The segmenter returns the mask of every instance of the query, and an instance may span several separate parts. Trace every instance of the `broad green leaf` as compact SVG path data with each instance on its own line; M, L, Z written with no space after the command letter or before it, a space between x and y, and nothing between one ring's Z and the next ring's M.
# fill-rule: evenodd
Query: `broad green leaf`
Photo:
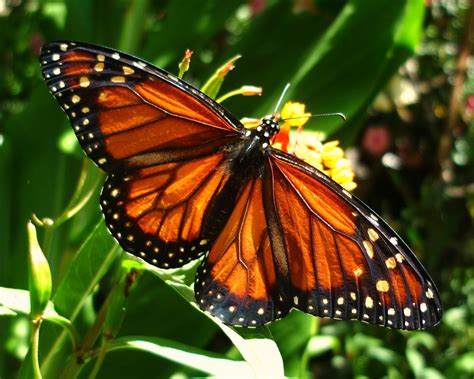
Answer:
M140 51L141 56L152 61L159 66L164 67L171 65L171 72L176 72L177 64L188 47L195 52L194 58L190 73L195 71L199 66L198 56L209 50L207 45L218 32L223 28L224 24L236 11L238 6L246 2L240 0L214 1L187 0L187 1L171 1L166 8L166 18L160 23L159 28L154 28L148 35L147 42ZM220 63L229 58L221 55L218 64L207 68L208 72L214 71Z
M173 341L155 337L135 337L130 336L116 339L109 347L109 351L134 349L154 354L175 362L214 376L221 377L231 376L238 377L252 377L253 371L247 362L230 360L220 355L202 350Z
M316 323L320 321L312 316L296 310L294 310L282 319L269 325L273 338L277 344L285 364L285 374L290 377L300 376L301 372L301 367L304 357L307 344L316 331Z
M420 376L421 374L424 370L426 365L425 360L423 356L417 349L409 348L406 351L406 355L408 363L410 367L415 374L416 376Z
M255 330L244 328L234 328L224 325L218 319L214 318L213 319L228 337L239 351L244 359L251 367L255 377L266 377L281 378L285 377L284 372L284 364L280 353L278 347L271 337L270 330L266 327L262 327Z
M409 347L414 348L421 345L423 347L427 349L433 351L436 346L437 342L435 338L431 333L422 331L416 331L418 332L413 332L408 336L407 345Z
M456 359L455 364L456 369L462 372L467 374L474 375L474 351L470 351L470 352L465 353L460 356Z
M176 293L176 288L167 284L153 273L144 268L145 263L136 261L128 255L127 266L132 263L135 268L143 272L130 291L125 318L119 333L119 337L133 335L156 336L199 348L204 349L217 338L216 334L221 334L219 328L207 317L192 306L188 300ZM107 357L101 370L101 376L108 377L115 377L119 375L126 377L140 377L149 375L149 371L159 366L162 377L169 377L178 370L185 370L190 376L197 375L197 373L171 361L141 353L137 351L121 351ZM193 291L186 285L180 286L193 297ZM191 284L194 276L189 272ZM174 274L182 279L185 275ZM226 343L225 336L220 336Z
M17 313L8 308L1 306L0 307L0 316L16 316L17 314Z
M29 291L19 289L15 289L0 287L0 315L13 315L22 314L28 316L30 315L30 295ZM48 302L41 317L45 320L50 321L56 324L61 325L71 331L71 324L69 320L56 312L53 302Z
M342 112L349 118L359 119L376 94L394 74L399 66L416 47L423 19L423 2L419 0L392 1L388 0L353 0L347 2L334 20L306 14L295 15L281 20L279 29L272 29L272 38L268 40L257 39L253 36L264 34L271 26L279 14L291 12L291 4L287 2L275 2L273 6L251 25L236 46L231 48L228 54L241 53L243 57L239 62L239 71L228 82L232 89L238 83L261 85L264 90L261 101L254 100L234 99L228 103L237 105L229 109L246 110L238 116L260 117L271 112L286 82L292 83L286 100L303 101L311 113ZM356 124L343 122L335 117L315 120L308 124L328 134L344 127L356 132Z
M18 289L14 289L10 288L0 287L0 306L4 307L14 312L26 315L30 315L30 306L31 308L29 291ZM53 305L50 301L48 304L48 308Z

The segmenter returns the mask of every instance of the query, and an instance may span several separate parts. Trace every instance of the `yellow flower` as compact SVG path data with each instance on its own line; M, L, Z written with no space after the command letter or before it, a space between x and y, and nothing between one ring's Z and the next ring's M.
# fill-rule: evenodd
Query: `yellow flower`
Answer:
M326 166L330 168L334 168L340 159L344 158L344 152L338 145L340 141L333 141L325 143L322 147L321 151L323 161Z
M308 120L312 113L305 113L305 104L294 102L287 102L284 106L281 112L281 117L285 124L288 122L290 126L299 127L303 126ZM289 119L286 121L284 120Z
M352 169L351 162L344 157L344 150L339 146L339 141L321 142L322 134L318 132L304 131L302 127L307 121L311 113L305 113L305 105L300 103L287 102L283 108L281 113L281 117L284 122L280 127L280 131L275 137L272 143L273 146L296 156L330 177L348 191L354 190L357 186L354 180L355 175ZM297 130L291 130L291 127L297 127ZM288 119L294 117L302 117L293 119Z

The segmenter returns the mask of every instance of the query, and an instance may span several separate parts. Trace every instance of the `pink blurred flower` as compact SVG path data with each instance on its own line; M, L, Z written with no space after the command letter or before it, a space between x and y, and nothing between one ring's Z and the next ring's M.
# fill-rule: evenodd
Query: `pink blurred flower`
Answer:
M378 157L382 156L386 152L388 151L392 143L392 137L390 133L386 127L381 125L372 125L367 127L364 133L362 140L362 148L368 153L373 156Z

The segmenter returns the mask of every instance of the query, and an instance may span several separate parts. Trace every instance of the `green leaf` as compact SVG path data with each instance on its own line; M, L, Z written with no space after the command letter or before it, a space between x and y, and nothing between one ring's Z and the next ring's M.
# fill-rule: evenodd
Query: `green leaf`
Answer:
M0 316L16 316L17 314L17 313L8 308L1 306L0 307Z
M104 322L102 334L104 338L111 339L116 338L117 335L122 325L127 309L130 287L134 283L137 272L132 268L130 271L127 266L121 265L119 273L119 277L110 293L107 306L107 314Z
M290 377L300 376L303 362L307 357L306 348L309 341L316 333L319 320L312 316L297 310L292 310L285 318L269 325L273 338L277 344L285 364L285 374Z
M227 52L229 56L238 52L244 57L239 62L239 72L226 81L232 89L243 83L251 82L263 87L264 91L261 101L235 98L228 102L236 105L230 108L239 111L242 116L259 117L272 111L286 82L292 84L285 100L305 102L310 113L342 112L350 119L345 123L336 117L316 119L307 124L329 135L342 128L356 134L360 126L357 122L366 114L366 110L379 90L383 88L409 54L413 53L420 37L420 30L423 20L423 3L419 0L392 1L388 0L347 1L335 19L315 16L304 13L281 19L280 15L292 12L290 2L274 2L242 35L240 41ZM271 28L273 37L264 41L254 35L263 35ZM279 19L279 28L272 28L275 19Z
M30 306L30 293L24 290L0 287L0 315L15 315L19 314L28 315L31 313ZM66 318L62 316L56 311L53 303L49 300L42 314L42 319L52 322L65 328L69 332L75 345L77 341L77 337L70 321Z
M420 376L421 374L424 370L426 365L425 360L423 356L418 350L411 348L407 348L406 353L407 360L410 367L415 374L416 376Z
M144 263L127 256L126 262L129 269L133 268L143 271L131 290L128 301L127 312L118 337L133 335L156 336L204 349L217 340L226 339L215 324L201 312L196 309L183 297L178 295L175 289L144 268ZM106 358L99 374L104 377L114 377L118 376L131 377L146 377L159 364L161 376L168 377L179 371L183 370L191 374L190 370L171 361L141 353L137 351L129 352L121 351ZM189 276L186 282L193 283L194 276L190 268L188 272L174 275L183 279ZM187 286L182 287L193 296L193 291ZM128 364L130 355L133 363Z
M474 351L472 351L461 355L456 359L455 364L455 368L461 372L468 374L474 375Z
M160 67L177 64L188 47L199 55L209 50L209 43L225 27L225 23L236 11L243 2L242 0L212 1L188 0L186 1L171 1L166 8L166 17L160 22L159 27L152 28L147 36L147 43L141 50L140 56L149 59ZM193 69L197 67L198 61L196 58L193 62ZM211 71L212 67L207 69Z
M155 337L135 337L130 336L117 339L109 345L109 351L113 351L127 349L144 351L167 359L214 376L221 377L227 376L231 373L234 377L251 377L253 372L248 363L241 361L230 360L218 354L212 353L173 341Z
M409 335L407 343L408 348L415 348L421 345L422 346L427 349L432 351L436 348L437 342L434 336L428 332L416 331L418 332L413 332Z
M29 292L25 290L0 287L0 306L4 307L10 310L20 314L29 315L31 306L30 301L30 296ZM53 303L49 302L48 305ZM47 313L45 312L45 318Z
M283 360L279 351L278 347L271 337L268 327L262 327L254 330L247 328L234 328L224 325L216 318L209 315L228 337L239 351L244 359L251 367L255 377L271 377L276 378L285 377Z

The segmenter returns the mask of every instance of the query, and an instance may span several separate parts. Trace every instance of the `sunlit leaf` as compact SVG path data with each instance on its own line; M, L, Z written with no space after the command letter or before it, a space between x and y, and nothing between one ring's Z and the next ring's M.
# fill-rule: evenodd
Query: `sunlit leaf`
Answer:
M110 346L110 351L126 349L134 349L154 354L208 374L220 377L230 376L239 377L247 377L252 376L253 371L247 362L230 360L222 356L189 346L168 340L154 337L122 337L114 341Z

